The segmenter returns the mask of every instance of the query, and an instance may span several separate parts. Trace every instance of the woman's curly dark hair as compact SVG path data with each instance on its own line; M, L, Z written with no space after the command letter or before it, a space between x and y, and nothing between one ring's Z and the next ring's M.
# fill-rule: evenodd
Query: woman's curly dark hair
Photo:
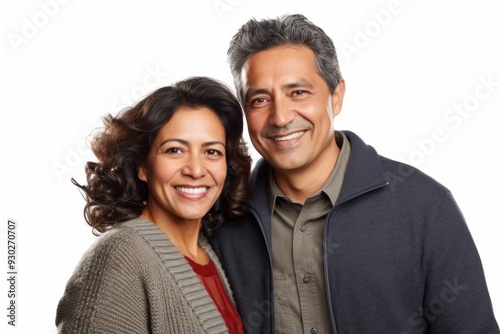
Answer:
M148 184L138 178L138 166L145 164L153 142L159 131L181 107L196 108L206 107L214 111L224 127L226 136L226 154L227 174L221 196L202 220L202 229L207 236L213 235L228 217L236 219L244 215L246 202L250 196L249 181L251 162L243 137L243 114L240 104L226 85L213 79L205 77L192 77L170 86L158 89L132 107L124 110L115 117L109 114L103 118L104 128L100 130L91 142L91 147L99 162L87 162L85 169L86 173L87 185L82 185L72 178L71 182L81 189L87 202L84 209L84 217L88 224L93 227L93 234L102 233L115 224L138 217L144 209L148 196Z

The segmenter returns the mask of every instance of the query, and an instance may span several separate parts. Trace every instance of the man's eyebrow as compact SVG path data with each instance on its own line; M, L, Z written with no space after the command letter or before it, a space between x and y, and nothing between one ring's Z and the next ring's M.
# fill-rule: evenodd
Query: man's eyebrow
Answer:
M298 88L302 87L307 88L312 88L313 86L313 84L308 81L299 79L299 80L286 84L282 87L285 89Z
M291 82L286 84L282 86L282 89L286 89L301 88L301 87L306 88L312 88L313 86L310 82L303 80L296 80L298 81ZM262 94L267 94L269 93L267 89L262 88L256 89L249 88L246 94L245 95L245 101L250 97L255 95Z
M268 90L264 89L255 89L249 88L251 89L248 89L245 95L245 101L250 97L255 95L262 94L268 94Z

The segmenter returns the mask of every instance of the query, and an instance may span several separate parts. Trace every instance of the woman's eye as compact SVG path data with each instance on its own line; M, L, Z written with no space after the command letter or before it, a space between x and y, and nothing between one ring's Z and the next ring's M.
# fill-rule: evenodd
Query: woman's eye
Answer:
M176 147L171 147L173 148L168 148L166 151L166 153L172 154L176 154L181 153L181 150L180 149Z
M218 156L222 156L222 154L219 150L211 149L206 152L209 155Z

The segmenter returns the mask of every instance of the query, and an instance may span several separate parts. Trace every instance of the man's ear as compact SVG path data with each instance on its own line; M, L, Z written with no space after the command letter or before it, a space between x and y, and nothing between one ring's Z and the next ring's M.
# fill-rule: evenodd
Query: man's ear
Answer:
M137 174L139 179L147 183L147 175L145 167L141 164L138 164L138 170Z
M334 115L335 116L336 116L340 113L342 108L345 91L345 83L344 79L341 79L338 84L336 88L332 95L332 108Z

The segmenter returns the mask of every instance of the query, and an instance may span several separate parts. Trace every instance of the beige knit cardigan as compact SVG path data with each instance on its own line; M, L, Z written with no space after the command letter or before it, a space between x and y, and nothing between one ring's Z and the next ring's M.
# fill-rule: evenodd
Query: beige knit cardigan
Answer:
M71 333L133 334L150 333L154 334L175 333L228 333L224 321L204 287L184 257L157 226L142 217L120 224L101 235L83 256L68 282L64 293L57 307L56 324L59 334ZM215 264L230 300L234 302L227 279L216 255L205 238L200 233L200 244Z

